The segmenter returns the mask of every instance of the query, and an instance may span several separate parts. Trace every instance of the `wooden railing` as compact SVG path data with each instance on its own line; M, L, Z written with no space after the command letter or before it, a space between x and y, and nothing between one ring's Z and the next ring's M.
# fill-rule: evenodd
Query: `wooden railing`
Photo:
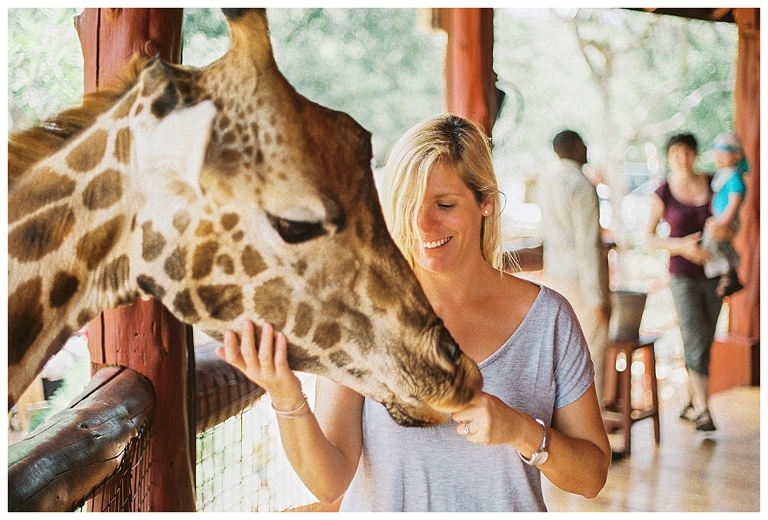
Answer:
M98 371L84 391L67 407L36 428L28 437L10 446L8 452L8 511L36 511L57 512L72 511L84 506L88 510L130 511L142 510L143 499L118 498L114 495L135 496L147 482L142 482L146 475L127 475L115 478L116 472L133 470L127 460L133 458L152 458L150 453L136 454L137 445L148 452L156 401L155 391L149 380L132 370L120 367L107 367ZM238 370L214 355L215 344L206 344L195 348L197 432L202 432L238 414L255 403L265 392L250 381Z

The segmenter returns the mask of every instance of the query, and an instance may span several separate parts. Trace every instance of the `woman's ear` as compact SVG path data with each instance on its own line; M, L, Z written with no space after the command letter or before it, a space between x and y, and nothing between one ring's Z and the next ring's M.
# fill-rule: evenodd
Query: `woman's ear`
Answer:
M486 217L490 216L492 214L494 205L493 200L489 197L487 200L480 204L480 208L483 216Z

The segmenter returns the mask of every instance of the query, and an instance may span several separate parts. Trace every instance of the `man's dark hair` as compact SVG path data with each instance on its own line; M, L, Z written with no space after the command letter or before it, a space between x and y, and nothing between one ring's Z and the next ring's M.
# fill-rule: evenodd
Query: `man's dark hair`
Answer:
M558 156L562 158L573 158L578 143L583 143L583 141L579 134L571 130L563 130L556 135L552 141L553 149Z
M676 134L670 137L667 142L665 148L666 152L668 153L671 147L680 144L684 145L691 149L694 153L698 153L698 143L695 137L690 133L679 133L681 134Z

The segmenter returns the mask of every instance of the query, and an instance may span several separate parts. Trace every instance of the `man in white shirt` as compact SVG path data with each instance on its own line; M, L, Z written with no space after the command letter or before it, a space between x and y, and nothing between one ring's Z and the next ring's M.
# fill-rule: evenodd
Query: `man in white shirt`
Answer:
M540 182L538 201L541 213L541 230L543 241L543 252L544 283L563 295L570 302L583 329L595 368L595 384L599 400L602 404L605 351L608 339L608 322L610 311L608 295L608 272L607 259L603 253L599 219L599 202L595 188L581 170L587 162L587 148L580 136L574 131L564 130L556 135L553 141L553 148L559 159L558 167L544 175Z

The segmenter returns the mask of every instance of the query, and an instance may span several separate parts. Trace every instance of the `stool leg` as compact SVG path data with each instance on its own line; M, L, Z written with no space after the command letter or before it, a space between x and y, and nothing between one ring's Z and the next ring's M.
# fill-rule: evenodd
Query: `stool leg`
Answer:
M655 358L655 351L654 344L652 344L647 348L645 350L645 365L650 377L652 403L654 430L655 441L657 445L660 444L660 425L658 399L658 393Z
M610 408L615 407L617 403L617 379L616 364L617 350L609 346L605 352L604 376L603 387L603 403L599 403L603 406Z
M631 349L629 351L622 349L626 357L626 367L619 375L619 382L620 386L619 393L619 398L622 427L624 431L625 447L624 451L626 455L630 455L631 451L631 429L632 423L631 414L632 410L631 397Z

